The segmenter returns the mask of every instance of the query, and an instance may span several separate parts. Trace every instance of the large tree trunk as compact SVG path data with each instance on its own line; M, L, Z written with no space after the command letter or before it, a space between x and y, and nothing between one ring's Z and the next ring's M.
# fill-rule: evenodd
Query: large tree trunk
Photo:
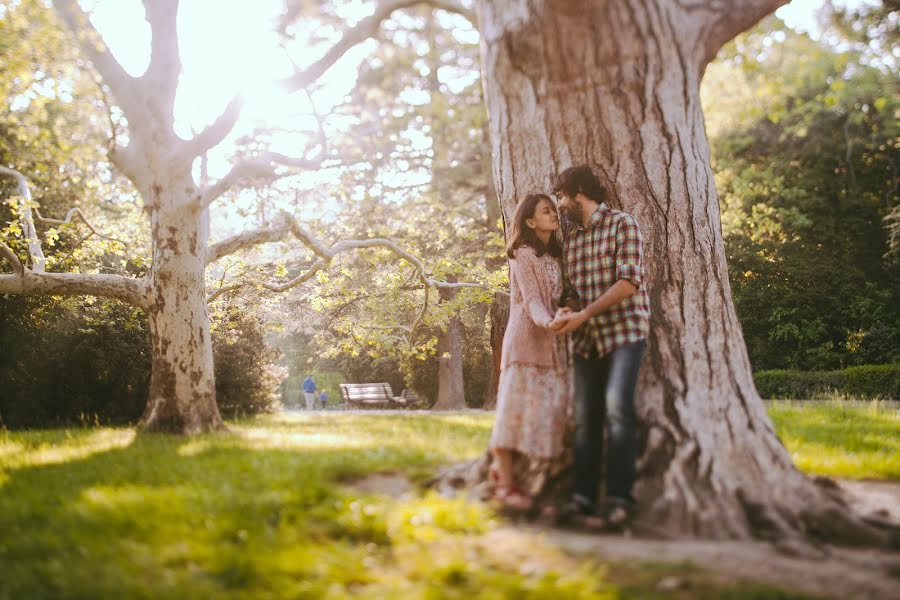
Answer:
M186 178L165 188L155 187L152 192L155 196L150 213L153 242L153 266L150 273L148 317L151 335L152 368L149 399L140 425L144 431L181 433L190 434L224 428L215 398L212 348L204 276L207 261L208 211L169 195L170 191L191 188L190 178Z
M744 341L731 299L717 199L699 97L699 83L711 49L700 43L706 8L683 8L677 3L648 0L587 1L517 0L481 0L484 83L490 120L495 182L506 219L510 219L517 199L532 191L550 192L556 173L582 162L593 167L611 191L611 205L634 213L643 232L646 284L651 298L652 323L648 352L642 367L637 402L642 427L638 482L639 522L658 532L716 538L802 539L809 536L867 543L886 539L848 512L824 485L816 485L797 470L774 431L763 402L755 390ZM725 36L711 20L709 35Z

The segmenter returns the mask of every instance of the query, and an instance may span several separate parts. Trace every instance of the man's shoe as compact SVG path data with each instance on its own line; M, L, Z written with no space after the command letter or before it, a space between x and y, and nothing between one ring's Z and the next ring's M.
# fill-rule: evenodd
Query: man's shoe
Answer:
M634 510L634 502L629 500L613 497L608 497L604 501L597 513L593 515L585 515L582 520L582 524L587 528L600 531L620 531L627 528L633 516Z
M584 496L579 494L574 494L570 498L561 504L555 512L556 523L560 525L570 524L587 515L594 515L597 511L597 507L591 500Z

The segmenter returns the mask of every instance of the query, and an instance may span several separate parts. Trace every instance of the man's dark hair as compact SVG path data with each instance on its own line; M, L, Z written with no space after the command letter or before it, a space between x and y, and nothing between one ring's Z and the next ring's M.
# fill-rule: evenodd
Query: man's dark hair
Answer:
M606 188L601 182L588 165L579 165L581 166L570 167L558 175L554 192L557 194L562 193L572 198L581 193L588 198L598 203L604 202L607 198L608 193Z

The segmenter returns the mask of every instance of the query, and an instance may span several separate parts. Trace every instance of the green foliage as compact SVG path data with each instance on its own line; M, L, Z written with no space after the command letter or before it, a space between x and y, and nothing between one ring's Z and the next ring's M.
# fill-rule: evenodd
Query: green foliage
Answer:
M900 399L900 363L886 365L866 365L850 367L842 370L830 371L769 370L754 372L754 378L757 389L763 398L784 399L811 399L840 393L863 398Z
M254 317L237 310L228 310L225 318L214 322L212 331L216 400L222 415L230 417L254 414L273 410L278 407L278 390L284 375L283 370L275 366L280 354L266 342L262 324Z
M853 396L868 398L878 397L892 399L900 399L900 363L891 365L865 365L850 367L844 370L844 380L843 391Z
M0 296L0 348L15 348L14 352L0 352L0 423L11 428L35 427L79 423L123 424L136 422L143 412L149 392L150 364L149 332L143 311L122 303L89 297L69 298ZM235 311L213 320L213 339L217 400L221 411L227 415L256 413L277 407L277 391L282 373L275 365L277 353L266 344L260 322Z
M384 249L375 248L337 257L327 271L305 286L307 307L299 319L297 306L282 347L292 345L296 334L308 335L301 361L288 360L292 378L312 369L340 371L348 382L388 381L398 394L404 387L414 388L423 399L437 399L438 338L453 318L465 320L464 376L467 402L479 404L484 395L483 357L489 341L484 309L493 299L493 290L507 286L497 202L490 185L489 151L478 67L478 35L469 23L453 14L434 20L429 11L398 11L381 30L389 43L377 45L363 60L358 80L347 101L323 120L330 151L344 166L306 193L313 198L324 197L325 215L311 226L331 243L343 239L386 238L422 260L427 276L440 281L481 283L487 288L445 293L425 288L413 266ZM284 278L294 277L310 263L306 255L288 258ZM331 7L302 12L330 23Z
M0 347L16 349L12 352L0 352L0 417L8 427L32 427L77 422L130 423L140 416L147 401L150 367L149 337L143 312L127 305L88 297L77 298L24 297L0 297Z
M754 369L830 370L852 365L893 362L900 358L900 264L882 258L889 246L883 218L900 204L898 173L900 127L895 116L900 108L897 73L871 66L860 52L834 47L794 32L773 17L729 44L705 76L702 92L724 230L734 300Z
M895 404L875 402L834 401L816 402L775 401L767 404L768 412L772 419L777 433L790 453L796 466L805 472L820 475L867 479L900 479L900 413Z

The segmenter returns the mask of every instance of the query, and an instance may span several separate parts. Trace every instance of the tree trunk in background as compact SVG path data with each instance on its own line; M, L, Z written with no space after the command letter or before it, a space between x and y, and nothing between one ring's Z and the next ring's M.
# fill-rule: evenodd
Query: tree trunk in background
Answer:
M462 347L462 323L458 315L454 315L449 322L446 331L441 333L438 340L439 370L439 386L437 402L432 406L432 410L457 410L466 409L463 372Z
M491 323L490 340L492 352L492 370L490 383L483 408L493 410L496 406L502 354L502 344L509 316L510 300L509 296L495 293L494 300L491 305L490 314Z
M480 2L484 80L491 130L494 181L508 222L517 199L532 191L550 192L556 175L569 166L588 163L611 190L611 205L633 213L643 230L645 271L652 312L651 332L639 382L637 406L641 426L639 472L635 491L639 503L638 524L666 534L712 538L758 538L799 542L810 537L854 543L884 543L887 537L852 514L828 486L815 484L796 469L775 431L754 385L741 330L732 304L719 212L699 96L699 83L706 64L723 43L784 2L775 1L683 6L659 0L590 1L586 0L484 0Z
M148 314L151 337L152 367L149 400L140 424L144 431L192 434L225 428L216 403L211 339L204 280L207 257L208 213L180 199L176 193L193 187L189 176L165 186L154 186L152 193L155 197L150 210L153 245L153 264L149 277L150 304Z

